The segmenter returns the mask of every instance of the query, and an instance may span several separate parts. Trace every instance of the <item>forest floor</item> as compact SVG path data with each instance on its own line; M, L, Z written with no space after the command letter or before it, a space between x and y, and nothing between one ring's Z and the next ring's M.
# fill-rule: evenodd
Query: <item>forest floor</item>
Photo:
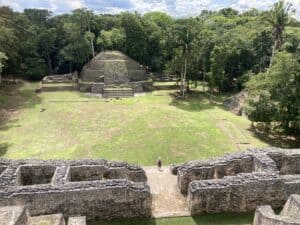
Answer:
M186 100L178 100L172 96L173 91L155 91L139 97L117 100L110 100L89 96L83 93L69 91L63 92L52 92L34 93L39 84L20 81L15 85L3 85L0 89L0 156L10 158L68 159L85 158L105 158L111 160L123 160L145 166L154 165L159 155L165 164L180 163L190 160L199 159L205 159L253 146L260 147L269 145L249 130L250 122L247 118L234 115L223 107L222 102L227 96L217 96L212 103L208 101L209 97L205 92L199 91Z

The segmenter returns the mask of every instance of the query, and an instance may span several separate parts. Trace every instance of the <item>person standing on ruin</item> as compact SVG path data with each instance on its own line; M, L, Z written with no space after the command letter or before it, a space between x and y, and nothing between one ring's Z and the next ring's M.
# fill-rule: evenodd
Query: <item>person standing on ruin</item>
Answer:
M162 161L160 156L157 161L158 170L160 171L162 166Z

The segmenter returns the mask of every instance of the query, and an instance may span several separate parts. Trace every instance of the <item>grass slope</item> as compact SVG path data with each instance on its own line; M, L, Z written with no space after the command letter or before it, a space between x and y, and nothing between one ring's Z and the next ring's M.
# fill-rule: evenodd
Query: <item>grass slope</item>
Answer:
M178 163L195 159L204 159L220 155L237 149L236 143L247 142L254 146L264 146L265 144L256 138L248 131L249 121L243 117L238 117L227 111L221 106L222 97L215 99L215 104L210 104L205 94L200 94L188 100L179 101L171 97L170 91L158 91L134 98L118 100L108 100L91 97L79 92L44 92L37 95L34 91L38 84L34 83L23 83L11 95L0 93L0 108L4 116L0 122L0 153L2 157L13 158L69 159L74 158L104 158L112 160L122 160L143 165L153 165L158 156L161 156L165 164Z

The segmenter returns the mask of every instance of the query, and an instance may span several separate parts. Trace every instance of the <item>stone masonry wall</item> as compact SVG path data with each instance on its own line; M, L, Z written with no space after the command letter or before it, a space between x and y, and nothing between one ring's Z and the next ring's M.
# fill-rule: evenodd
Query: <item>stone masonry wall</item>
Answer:
M270 205L259 206L256 210L253 225L300 225L300 195L292 195L288 200L284 207L284 208L280 214L281 215L276 215Z
M183 194L187 194L188 205L191 215L205 213L230 212L243 212L255 210L258 205L267 204L276 208L281 207L291 194L300 193L300 176L299 172L300 160L300 149L288 150L271 148L263 150L254 149L244 152L227 155L224 157L206 161L193 161L185 164L179 167L177 176L179 189Z
M149 187L146 182L147 180L145 173L141 168L120 162L110 162L103 160L54 161L39 161L27 160L15 161L0 159L0 168L5 168L0 177L0 206L15 205L22 205L26 206L32 216L51 214L62 213L66 216L86 216L88 220L101 219L123 218L136 217L147 217L151 216L151 203L152 201Z

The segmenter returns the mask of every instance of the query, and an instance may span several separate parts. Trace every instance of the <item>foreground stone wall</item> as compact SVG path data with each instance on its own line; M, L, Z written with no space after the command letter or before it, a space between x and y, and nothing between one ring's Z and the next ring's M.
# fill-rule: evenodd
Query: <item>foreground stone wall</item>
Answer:
M86 216L88 220L101 219L123 218L138 217L146 217L151 216L151 196L149 187L146 183L146 179L145 172L139 167L120 162L110 162L103 160L54 161L31 161L33 160L15 161L0 159L0 166L2 173L0 177L0 206L17 205L22 205L26 206L32 216L61 213L67 216Z
M300 193L300 149L288 150L270 148L263 150L255 149L240 153L231 154L224 157L206 161L193 161L185 164L179 167L177 176L179 189L182 193L187 195L188 205L191 214L226 212L243 212L255 210L258 205L264 204L268 204L275 208L281 207L291 194Z
M300 195L292 195L288 200L284 207L284 208L280 214L281 215L276 215L270 205L264 206L259 206L256 211L254 220L253 225L300 225Z

